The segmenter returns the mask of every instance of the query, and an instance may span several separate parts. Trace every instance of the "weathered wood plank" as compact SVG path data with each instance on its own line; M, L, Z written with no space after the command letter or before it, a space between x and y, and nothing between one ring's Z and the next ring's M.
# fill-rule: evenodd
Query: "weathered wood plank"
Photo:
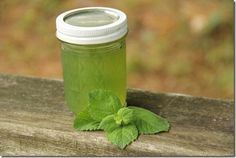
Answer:
M143 91L130 89L128 93L128 105L134 105L144 107L153 111L168 119L172 126L169 133L163 133L156 135L141 135L138 140L124 150L119 150L108 142L101 131L97 132L77 132L72 128L73 115L68 109L64 100L63 93L63 83L59 81L7 75L0 75L0 155L53 155L74 156L72 155L85 156L175 156L234 156L234 110L233 101L228 101L168 93L154 93Z

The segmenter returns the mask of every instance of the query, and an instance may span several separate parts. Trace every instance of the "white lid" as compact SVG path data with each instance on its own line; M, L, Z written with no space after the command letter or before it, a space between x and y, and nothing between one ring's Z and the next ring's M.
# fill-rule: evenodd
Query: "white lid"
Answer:
M125 14L121 11L116 9L103 7L89 7L85 8L81 8L67 11L59 15L56 20L56 30L57 28L56 34L57 38L63 41L74 44L97 44L110 42L118 39L126 35L128 29L127 26L127 18Z

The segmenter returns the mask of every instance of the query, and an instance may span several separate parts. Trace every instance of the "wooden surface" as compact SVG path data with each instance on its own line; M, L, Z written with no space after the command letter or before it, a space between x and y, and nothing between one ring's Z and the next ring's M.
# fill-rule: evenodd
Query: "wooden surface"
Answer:
M154 93L137 90L129 90L128 95L128 105L132 105L144 107L168 119L171 124L171 129L169 133L163 133L156 135L142 135L131 145L124 150L118 149L109 143L104 136L104 132L78 132L74 130L72 126L73 120L73 115L66 106L63 95L63 84L61 81L32 78L7 75L0 75L0 155L28 155L39 155L54 156L58 155L69 156L156 156L234 156L234 105L233 101L227 101L169 93Z

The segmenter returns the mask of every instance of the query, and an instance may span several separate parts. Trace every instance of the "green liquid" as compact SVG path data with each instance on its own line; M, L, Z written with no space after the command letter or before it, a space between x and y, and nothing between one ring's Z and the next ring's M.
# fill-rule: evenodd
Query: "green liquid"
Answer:
M64 87L66 101L70 108L76 114L88 105L88 95L92 90L99 89L111 90L120 98L121 102L125 105L126 95L126 62L125 45L125 41L123 37L122 39L111 43L106 44L94 45L74 45L66 43L62 43L62 63L63 67Z

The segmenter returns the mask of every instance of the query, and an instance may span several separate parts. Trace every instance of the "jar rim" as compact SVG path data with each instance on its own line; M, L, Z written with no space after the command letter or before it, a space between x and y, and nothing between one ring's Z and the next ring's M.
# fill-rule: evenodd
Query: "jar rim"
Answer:
M126 14L121 11L117 9L104 7L87 7L85 8L80 8L67 11L59 15L56 20L56 30L57 28L56 34L57 38L63 41L74 44L99 44L114 41L126 35L128 30L127 23L127 18ZM74 14L76 14L80 12L84 12L85 11L102 11L108 14L114 15L117 19L117 20L108 24L106 24L99 26L78 26L70 24L65 21L66 18Z

